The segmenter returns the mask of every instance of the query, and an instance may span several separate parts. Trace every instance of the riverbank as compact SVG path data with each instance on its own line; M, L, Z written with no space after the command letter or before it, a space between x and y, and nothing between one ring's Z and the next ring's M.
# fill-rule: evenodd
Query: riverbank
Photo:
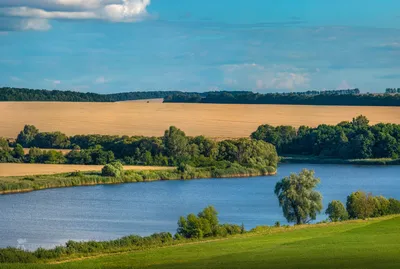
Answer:
M279 227L261 226L243 234L234 235L226 237L214 237L198 240L174 240L165 234L159 234L145 241L133 236L109 242L109 248L104 249L97 247L107 242L91 242L90 247L84 248L90 244L80 243L71 244L67 247L61 247L52 251L40 251L40 259L35 258L31 252L19 257L26 263L2 264L5 268L46 268L50 266L58 268L97 268L100 263L105 268L146 268L156 264L156 268L263 268L265 264L269 264L274 268L312 268L317 263L319 267L328 268L338 268L345 263L350 268L379 268L384 260L386 268L395 268L399 261L397 253L399 238L398 227L400 220L398 215L383 217L365 220L354 220L342 222ZM121 244L131 238L133 243L125 246ZM342 246L339 250L336 245ZM266 256L265 253L274 253ZM113 242L118 243L113 247ZM284 258L286 263L281 263ZM70 249L74 251L69 254Z
M68 173L64 173L49 175L17 176L13 177L0 177L0 194L11 194L53 188L58 188L80 186L85 186L107 184L118 184L127 183L146 182L166 180L186 180L210 178L228 178L247 177L275 175L276 169L272 167L260 170L260 169L249 168L237 165L233 165L227 169L207 168L191 168L184 171L172 170L149 170L137 171L131 170L125 171L123 177L108 177L102 176L100 171L89 171L85 172L79 171Z
M300 156L293 155L291 156L280 156L280 163L293 164L339 164L362 165L400 165L400 159L380 158L382 159L344 159L328 158L313 156L304 156L300 155Z

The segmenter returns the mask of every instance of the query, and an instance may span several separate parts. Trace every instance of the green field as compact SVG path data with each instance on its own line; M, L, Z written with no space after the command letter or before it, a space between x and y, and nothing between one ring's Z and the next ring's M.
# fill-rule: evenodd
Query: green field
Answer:
M272 228L262 229L257 233L251 233L226 239L167 247L137 252L118 254L73 261L61 264L31 265L0 265L0 268L92 268L227 268L363 268L400 268L400 216L391 216L367 221L353 221L349 222L285 228Z

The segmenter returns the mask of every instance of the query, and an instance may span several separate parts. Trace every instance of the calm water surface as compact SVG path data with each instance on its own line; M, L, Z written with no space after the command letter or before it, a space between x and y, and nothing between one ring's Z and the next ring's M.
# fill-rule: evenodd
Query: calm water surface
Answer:
M0 196L0 247L23 245L26 249L34 249L40 246L47 248L62 244L69 240L106 240L131 234L148 235L155 232L168 231L174 234L179 216L199 211L208 205L214 205L220 213L220 221L239 224L243 223L247 229L260 225L272 225L276 220L286 224L273 191L276 181L293 172L298 172L303 168L313 169L322 182L318 188L324 198L324 205L335 199L345 202L347 194L360 189L375 194L400 199L400 167L333 165L286 164L279 167L278 175L273 177L240 178L234 179L210 179L186 181L168 181L145 183L52 189L20 194ZM326 219L326 215L320 214L318 220Z

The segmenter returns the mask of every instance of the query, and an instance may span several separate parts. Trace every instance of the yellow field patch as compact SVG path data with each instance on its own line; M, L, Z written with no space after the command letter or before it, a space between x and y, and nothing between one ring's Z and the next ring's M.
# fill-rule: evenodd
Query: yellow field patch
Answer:
M77 171L100 171L104 165L75 165L53 164L32 164L0 163L0 177L5 176L22 176L35 175L56 174L72 172ZM174 169L176 168L170 167L144 166L124 166L124 170L155 170Z
M15 138L25 124L33 124L42 131L61 131L68 135L83 134L95 134L161 136L168 127L172 125L182 129L190 136L203 135L216 138L229 138L248 137L260 124L283 125L291 125L297 127L301 125L307 125L313 127L323 123L328 124L336 124L345 120L350 120L360 114L367 116L373 124L380 122L400 124L400 107L356 107L334 106L307 106L285 105L247 105L225 104L184 104L133 102L95 103L48 102L0 102L0 137Z

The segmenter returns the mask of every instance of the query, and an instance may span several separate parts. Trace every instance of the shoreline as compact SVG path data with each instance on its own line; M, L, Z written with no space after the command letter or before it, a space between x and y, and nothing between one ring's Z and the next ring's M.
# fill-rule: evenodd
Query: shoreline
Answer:
M285 164L333 164L356 165L361 165L365 166L369 165L374 166L393 166L400 165L400 159L391 159L387 158L377 159L346 159L324 158L312 156L280 156L280 163Z
M264 172L249 168L244 168L248 171L230 173L226 171L216 173L210 170L204 172L204 169L198 168L193 174L189 175L183 172L163 170L143 171L126 171L126 175L120 178L107 177L101 176L100 172L83 172L81 176L72 176L72 173L68 173L47 175L8 177L0 177L0 187L4 190L0 190L0 195L8 195L35 191L47 189L85 186L108 185L113 185L129 183L152 182L156 181L179 180L192 180L218 178L238 178L247 177L270 176L276 175L277 171L271 172ZM3 189L7 183L11 185L12 189ZM14 180L13 182L7 182L10 180ZM8 181L4 179L9 179Z

